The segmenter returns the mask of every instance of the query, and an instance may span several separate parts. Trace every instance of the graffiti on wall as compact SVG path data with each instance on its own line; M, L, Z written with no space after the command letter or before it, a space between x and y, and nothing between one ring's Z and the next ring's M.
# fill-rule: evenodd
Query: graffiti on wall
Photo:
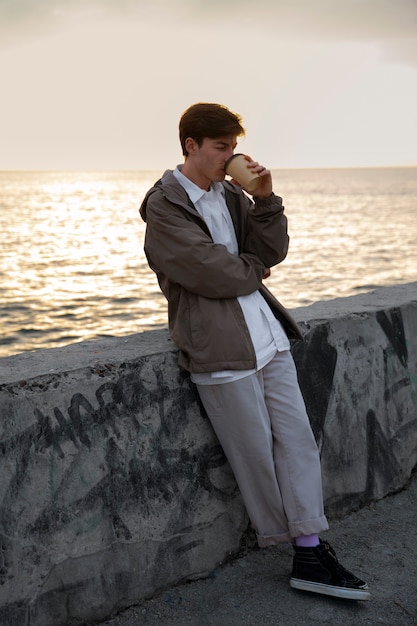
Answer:
M331 495L326 502L329 511L335 514L341 514L379 497L402 482L404 469L397 457L398 450L404 449L402 441L413 440L417 426L416 416L409 411L411 390L404 393L416 379L415 373L410 370L406 331L401 309L395 308L390 311L377 311L376 320L387 341L375 343L376 334L366 335L369 327L364 327L364 336L359 332L348 337L337 349L331 344L330 325L326 322L310 329L306 337L306 342L296 344L293 349L301 387L317 442L322 453ZM353 480L358 490L347 493L343 473L349 473L348 482L360 468L351 467L351 461L355 456L355 449L362 450L360 467L365 463L365 473ZM343 488L338 489L339 479Z
M322 441L327 412L333 388L337 359L337 351L331 344L329 339L330 326L327 322L316 327L308 334L307 345L300 342L294 344L292 351L297 368L299 382L306 405L314 434L320 449Z
M137 538L141 521L154 519L154 532L161 544L152 566L159 572L166 561L164 541L171 541L170 548L181 567L181 562L196 545L194 520L208 500L219 502L219 510L238 496L237 488L223 453L200 406L197 394L187 375L158 358L121 365L115 372L107 371L105 381L97 385L92 399L84 392L73 393L67 406L58 406L59 387L50 395L56 402L48 410L38 404L31 424L17 433L1 436L0 450L3 466L3 495L0 507L0 584L10 581L16 564L16 538L24 538L21 559L33 562L40 559L45 545L51 551L62 549L62 537L72 534L80 542L82 533L92 541L129 541ZM170 372L179 372L177 381L167 381L164 372L171 367Z
M390 312L380 311L376 312L376 319L388 341L388 345L383 350L383 373L384 381L381 407L390 412L390 430L382 427L380 418L373 408L369 409L366 416L366 431L368 454L367 478L364 496L365 501L369 501L377 492L377 483L383 477L387 484L396 484L396 477L402 477L403 471L395 453L399 440L413 438L416 429L417 419L415 415L410 416L403 401L401 391L407 388L412 384L413 376L409 369L407 341L402 314L400 308L394 308Z

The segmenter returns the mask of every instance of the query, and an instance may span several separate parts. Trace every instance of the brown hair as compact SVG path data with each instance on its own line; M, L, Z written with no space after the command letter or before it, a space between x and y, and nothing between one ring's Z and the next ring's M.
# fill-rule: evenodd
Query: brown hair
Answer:
M205 137L215 139L220 137L233 136L237 137L245 134L245 130L241 124L242 120L238 114L231 112L226 106L212 103L197 103L189 107L182 115L179 124L179 134L183 155L187 157L187 151L185 147L185 141L189 137L195 140L200 147Z

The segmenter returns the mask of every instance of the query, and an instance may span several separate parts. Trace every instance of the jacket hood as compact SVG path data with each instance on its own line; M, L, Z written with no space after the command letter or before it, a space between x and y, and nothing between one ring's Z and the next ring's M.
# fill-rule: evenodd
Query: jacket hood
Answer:
M168 190L168 197L172 195L177 196L182 195L182 198L177 197L184 203L184 196L186 202L186 194L179 194L180 189L178 189L179 186L171 170L166 170L163 175L148 191L145 196L139 209L139 212L143 220L146 222L146 212L149 199L154 193L162 193L165 197Z

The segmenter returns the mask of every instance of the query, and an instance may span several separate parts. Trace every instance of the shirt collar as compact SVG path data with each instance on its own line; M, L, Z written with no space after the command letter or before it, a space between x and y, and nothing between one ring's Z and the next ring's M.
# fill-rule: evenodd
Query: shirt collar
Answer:
M181 165L178 165L174 171L173 169L173 174L180 184L182 185L190 199L194 204L199 201L203 197L206 192L204 189L202 189L188 178L181 173ZM211 182L211 188L213 188L218 192L224 193L223 184L216 182Z

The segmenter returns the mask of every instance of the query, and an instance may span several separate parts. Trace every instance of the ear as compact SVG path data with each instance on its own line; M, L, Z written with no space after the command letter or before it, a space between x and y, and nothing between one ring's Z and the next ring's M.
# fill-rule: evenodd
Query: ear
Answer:
M193 138L189 137L185 139L185 147L187 151L188 155L195 154L198 148L198 144L197 143Z

